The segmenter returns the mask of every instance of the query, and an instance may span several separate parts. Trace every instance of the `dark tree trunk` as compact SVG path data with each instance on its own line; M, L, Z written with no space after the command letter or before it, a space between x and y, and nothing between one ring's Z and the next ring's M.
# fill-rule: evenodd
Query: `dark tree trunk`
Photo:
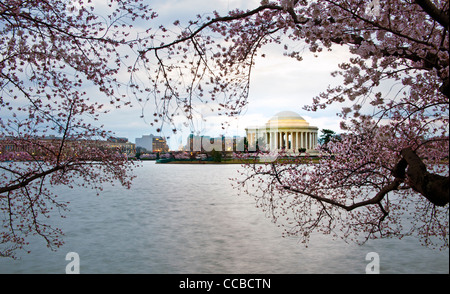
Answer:
M425 165L416 153L411 148L407 148L401 151L401 154L403 158L399 163L394 170L394 176L401 177L405 175L405 169L407 164L406 174L408 178L410 187L428 199L429 201L438 206L445 206L449 201L449 179L450 178L428 172Z

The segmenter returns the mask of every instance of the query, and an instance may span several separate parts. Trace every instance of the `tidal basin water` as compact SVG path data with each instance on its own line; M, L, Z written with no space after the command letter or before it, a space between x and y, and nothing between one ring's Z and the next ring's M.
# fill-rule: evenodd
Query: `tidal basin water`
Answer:
M393 239L370 241L363 246L350 244L321 235L314 236L307 248L295 238L282 238L282 229L273 224L255 204L253 198L244 194L240 195L232 188L228 179L236 176L240 165L174 165L143 162L143 166L135 170L137 176L130 191L119 186L106 188L99 197L92 190L58 188L58 193L71 202L67 218L51 220L65 231L65 244L55 252L47 249L42 239L33 239L30 254L20 254L20 260L0 259L0 273L65 273L67 264L66 253L76 252L80 260L80 273L108 273L209 274L284 274L337 273L364 274L368 263L365 256L372 251L379 255L380 273L449 273L449 251L431 250L420 245L416 239L410 238L399 240Z

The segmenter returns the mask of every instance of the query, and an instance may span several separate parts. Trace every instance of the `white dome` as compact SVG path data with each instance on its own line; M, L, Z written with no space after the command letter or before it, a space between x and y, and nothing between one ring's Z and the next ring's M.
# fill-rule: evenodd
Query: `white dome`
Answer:
M278 128L288 128L292 127L296 128L303 127L308 127L309 123L302 117L297 113L292 111L283 111L276 114L266 123L266 127L273 128L273 127Z
M303 120L304 122L304 118L299 115L298 113L291 111L283 111L274 115L270 120L284 120L288 119L299 120Z
M318 128L314 126L310 126L308 122L301 116L297 113L292 111L281 111L274 115L264 126L256 127L246 128L248 144L255 149L258 142L262 142L263 149L267 147L267 150L284 150L290 153L299 155L300 149L307 149L309 154L315 153L314 149L317 144L317 134Z

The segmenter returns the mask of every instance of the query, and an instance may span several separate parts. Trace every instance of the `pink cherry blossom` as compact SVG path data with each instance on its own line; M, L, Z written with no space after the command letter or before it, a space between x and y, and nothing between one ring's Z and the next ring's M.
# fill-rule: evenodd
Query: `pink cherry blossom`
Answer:
M286 233L298 235L306 242L311 234L317 231L361 242L374 238L414 234L426 245L448 247L448 158L449 92L448 1L439 0L393 1L278 1L262 1L260 6L248 11L234 10L227 15L199 16L177 35L166 34L164 44L149 42L141 44L139 66L145 68L153 85L152 95L166 122L171 123L173 109L177 109L190 120L198 105L215 101L211 106L219 115L238 116L246 106L253 66L261 48L269 44L281 44L285 55L301 61L301 50L290 45L295 43L320 57L321 52L343 45L353 56L339 65L340 70L331 74L343 80L339 86L327 88L308 105L304 106L305 110L318 111L342 103L341 139L329 142L325 148L319 148L320 155L317 160L298 159L287 162L282 160L272 163L247 165L242 178L236 179L238 187L248 186L258 205L275 221L286 227Z
M42 1L25 1L7 0L0 3L0 153L0 209L3 216L0 233L0 256L15 256L15 252L27 245L27 236L38 235L46 240L48 247L54 249L62 244L62 231L49 225L45 220L52 210L64 211L68 204L58 200L58 195L53 195L51 186L58 185L90 187L101 192L103 182L114 182L129 187L133 177L131 171L133 163L117 151L105 146L104 140L112 135L101 126L94 125L100 115L105 112L104 105L109 102L118 107L129 104L118 90L120 86L116 76L124 66L125 57L117 48L130 45L129 30L124 25L138 19L148 20L156 15L140 1L114 1L110 2L111 14L105 18L97 14L89 1L60 1L56 0ZM102 99L86 92L88 87L95 87Z

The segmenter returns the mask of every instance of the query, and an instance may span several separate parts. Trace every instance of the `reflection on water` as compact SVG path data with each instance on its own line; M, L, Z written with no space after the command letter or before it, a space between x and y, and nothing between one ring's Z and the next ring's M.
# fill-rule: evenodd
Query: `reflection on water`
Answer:
M40 238L32 245L32 253L22 255L20 260L0 259L0 273L64 273L67 263L65 257L68 252L76 252L80 256L80 273L290 273L365 273L367 252L377 252L380 257L380 273L449 273L449 250L443 252L430 250L419 245L417 240L412 239L371 241L363 246L345 243L340 240L333 240L328 236L314 235L307 249L294 238L281 238L282 230L272 223L255 206L252 198L244 195L239 196L231 187L228 179L235 176L239 165L158 165L153 162L143 162L144 166L136 170L137 177L131 190L126 190L121 187L106 187L100 197L91 190L58 188L60 193L71 202L67 219L53 219L67 233L63 240L67 243L56 252L49 251Z

